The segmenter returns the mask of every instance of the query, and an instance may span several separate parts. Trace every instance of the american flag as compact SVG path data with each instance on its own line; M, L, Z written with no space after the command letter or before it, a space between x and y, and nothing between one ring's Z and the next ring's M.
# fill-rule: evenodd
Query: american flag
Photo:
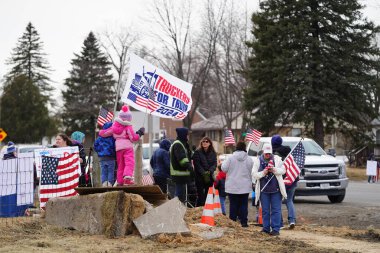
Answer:
M255 129L248 129L247 132L246 137L246 141L251 141L255 143L257 146L259 143L260 138L262 135L263 134L259 131Z
M151 99L146 99L143 97L137 95L131 92L130 91L127 98L136 104L140 106L148 109L151 111L155 111L161 106L153 100Z
M153 185L154 183L154 181L148 170L143 170L142 183L142 185Z
M97 120L97 124L101 127L107 122L108 122L112 121L114 114L102 106L100 109L99 115Z
M79 175L78 171L79 167L79 157L78 153L73 153L67 156L59 158L55 157L42 157L41 181L40 190L40 207L44 208L46 206L46 202L51 198L56 197L65 197L78 195L74 189L78 186L79 180Z
M235 145L235 140L231 130L227 129L224 130L225 140L225 145L229 145L230 144Z
M183 112L178 113L175 117L177 119L182 119L186 117L188 115L183 113Z
M305 150L302 143L300 141L287 157L284 162L284 165L286 169L286 176L284 180L285 185L290 185L293 183L304 167L305 159Z

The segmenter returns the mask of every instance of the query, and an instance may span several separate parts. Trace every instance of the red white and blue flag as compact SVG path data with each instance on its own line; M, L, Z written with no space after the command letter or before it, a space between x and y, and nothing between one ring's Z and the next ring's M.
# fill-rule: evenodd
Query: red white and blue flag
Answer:
M133 54L130 54L130 66L128 79L121 98L122 101L130 105L136 109L143 112L148 112L154 116L177 119L182 119L186 117L192 106L192 98L191 96L192 84L186 82L171 75Z
M259 141L262 135L263 134L259 131L255 129L248 129L246 135L246 141L251 141L255 143L257 146L259 143Z
M153 185L154 183L153 177L150 174L148 170L143 170L142 181L142 185Z
M284 162L284 165L286 169L286 175L284 181L285 185L291 185L295 180L298 176L303 168L304 168L305 158L305 150L301 141L296 145L296 146L290 153L286 158Z
M235 141L234 136L231 130L227 129L224 130L225 140L225 145L235 145Z
M99 114L97 121L97 124L101 127L107 122L111 122L113 118L114 114L110 111L102 106L100 109Z
M47 202L50 198L59 197L65 197L74 196L78 194L74 189L78 186L79 180L79 175L78 171L79 165L79 157L78 153L73 153L66 156L60 158L56 157L48 157L46 156L42 157L41 184L40 182L40 207L45 208Z

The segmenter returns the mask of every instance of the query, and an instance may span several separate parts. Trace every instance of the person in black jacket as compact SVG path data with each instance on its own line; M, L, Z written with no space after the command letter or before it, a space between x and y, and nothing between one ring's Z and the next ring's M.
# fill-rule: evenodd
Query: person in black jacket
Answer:
M192 153L189 146L188 141L189 130L186 128L176 128L177 135L177 139L173 143L170 149L170 173L172 180L175 184L175 196L178 197L181 202L186 202L187 197L186 194L186 186L187 188L188 194L193 192L193 181L194 173L191 162Z
M217 157L211 139L207 137L201 139L198 147L193 155L193 162L195 174L195 181L197 189L197 201L196 206L204 206L208 191L208 188L213 185L213 175L217 165Z
M159 146L159 150L158 148L153 154L150 160L150 164L153 170L153 174L155 185L158 185L161 189L163 193L167 193L167 179L170 178L170 158L169 151L171 144L170 140L164 139L160 142Z

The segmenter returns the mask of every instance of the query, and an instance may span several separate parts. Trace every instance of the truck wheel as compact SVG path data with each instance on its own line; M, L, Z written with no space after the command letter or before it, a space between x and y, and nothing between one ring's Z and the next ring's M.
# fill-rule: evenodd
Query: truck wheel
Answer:
M328 199L329 199L331 203L340 203L344 200L345 196L345 193L341 195L328 195Z

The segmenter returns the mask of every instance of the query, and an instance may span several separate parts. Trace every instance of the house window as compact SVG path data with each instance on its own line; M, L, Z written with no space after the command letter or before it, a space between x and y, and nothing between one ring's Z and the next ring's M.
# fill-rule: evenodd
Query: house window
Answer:
M376 144L380 144L380 130L377 130L376 133Z
M300 137L301 135L301 129L299 128L293 128L291 131L291 136L296 137Z

